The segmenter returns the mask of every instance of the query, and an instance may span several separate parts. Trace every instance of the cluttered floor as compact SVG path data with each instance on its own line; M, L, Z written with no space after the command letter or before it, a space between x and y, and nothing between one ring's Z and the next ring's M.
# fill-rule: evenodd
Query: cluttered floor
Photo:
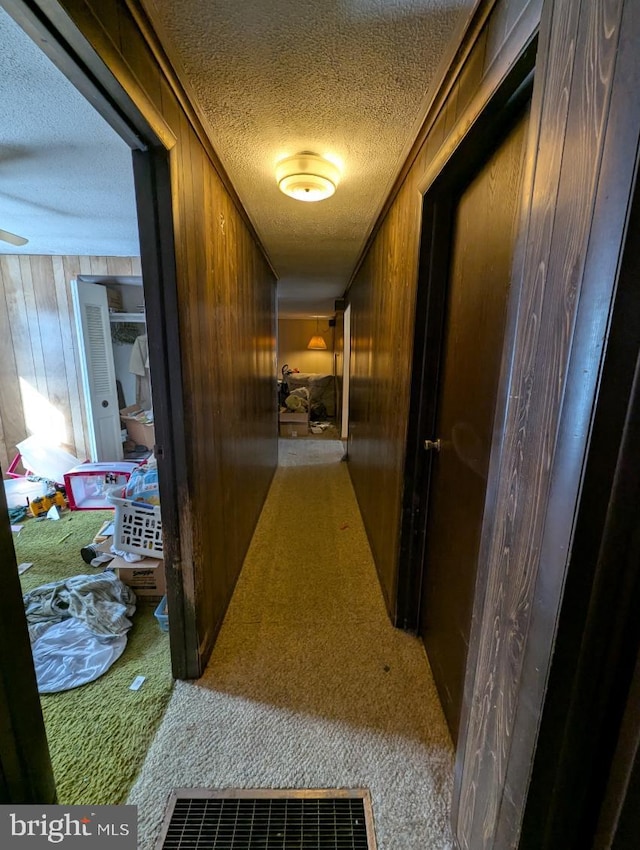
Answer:
M198 682L172 682L168 638L156 615L156 600L135 599L135 612L126 586L118 584L119 612L100 612L98 626L106 623L127 634L123 653L96 680L55 693L40 693L60 803L67 804L113 804L126 801L139 807L139 850L152 850L169 793L176 787L367 788L371 790L379 849L451 850L448 822L453 770L453 750L424 650L417 638L393 628L387 614L344 457L343 442L316 435L316 439L282 438L279 466L207 670ZM28 614L33 602L37 620L71 600L80 620L95 623L95 605L83 605L83 595L95 593L96 602L117 576L100 563L100 541L114 517L114 511L51 509L37 517L14 519L14 541ZM72 656L66 665L53 664L55 674L76 672ZM95 564L84 561L98 550Z
M41 701L59 799L62 804L115 804L123 801L140 767L169 700L173 685L170 663L168 636L155 615L158 604L158 595L136 593L108 568L111 563L92 565L85 560L88 547L111 539L99 533L113 526L114 510L70 510L59 504L38 516L12 517L12 531L36 664ZM144 677L137 689L130 688L139 677Z

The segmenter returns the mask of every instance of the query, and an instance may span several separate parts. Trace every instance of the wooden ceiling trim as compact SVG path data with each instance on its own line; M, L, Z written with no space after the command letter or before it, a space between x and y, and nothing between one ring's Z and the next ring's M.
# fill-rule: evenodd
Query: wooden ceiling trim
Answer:
M146 4L137 0L125 0L126 6L151 53L202 146L211 164L232 200L240 215L267 262L272 273L277 276L267 252L258 234L255 226L248 214L214 148L204 127L204 122L196 98L191 96L188 90L189 86L185 76L181 79L176 68L176 63L168 54L160 39L163 34L157 21L152 22ZM164 41L168 44L168 40L165 36Z
M350 278L346 291L350 289L385 219L442 111L445 107L450 95L461 76L471 53L482 36L488 21L499 0L480 0L462 32L460 42L443 63L445 68L442 79L437 87L415 139L409 150L405 160L388 194L376 216ZM458 44L454 38L451 44Z

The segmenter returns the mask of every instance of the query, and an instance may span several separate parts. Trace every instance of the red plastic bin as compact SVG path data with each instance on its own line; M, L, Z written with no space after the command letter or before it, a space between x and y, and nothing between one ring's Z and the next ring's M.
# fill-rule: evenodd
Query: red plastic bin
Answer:
M117 462L87 463L78 465L64 475L64 480L68 502L71 510L96 510L113 509L113 504L106 498L109 488L125 485L133 471L139 464L135 462L121 461Z

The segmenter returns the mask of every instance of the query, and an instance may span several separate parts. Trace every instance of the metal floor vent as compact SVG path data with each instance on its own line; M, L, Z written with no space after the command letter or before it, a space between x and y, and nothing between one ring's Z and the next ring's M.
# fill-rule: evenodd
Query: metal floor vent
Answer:
M161 835L155 850L376 850L370 794L367 789L347 790L292 790L238 789L223 791L211 791L196 789L181 789L173 792L168 803Z

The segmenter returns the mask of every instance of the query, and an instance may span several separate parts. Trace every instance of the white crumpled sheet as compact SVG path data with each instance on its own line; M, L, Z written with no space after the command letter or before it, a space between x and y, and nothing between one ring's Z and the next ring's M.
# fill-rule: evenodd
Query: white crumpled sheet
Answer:
M71 689L95 680L105 673L122 654L126 646L128 631L132 625L129 618L135 611L136 595L109 570L100 574L75 576L65 580L43 585L25 594L24 601L39 693L52 693Z
M124 652L127 642L127 634L109 636L99 635L91 631L83 621L75 618L71 618L49 625L43 622L30 630L39 633L32 642L32 651L39 693L54 693L69 690L93 681L103 675Z

